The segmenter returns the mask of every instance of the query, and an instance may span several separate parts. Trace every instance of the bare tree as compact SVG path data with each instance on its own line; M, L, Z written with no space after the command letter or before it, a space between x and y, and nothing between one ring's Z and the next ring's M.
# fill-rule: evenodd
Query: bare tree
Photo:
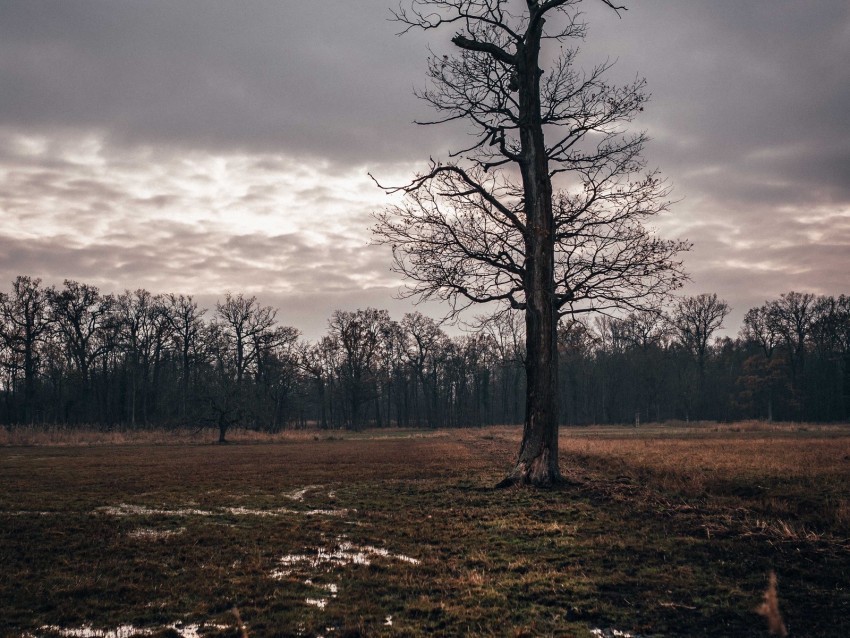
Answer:
M179 354L181 363L181 401L180 412L183 419L187 419L187 406L190 384L190 371L196 357L193 356L197 350L200 336L203 329L203 315L208 311L204 309L199 309L198 304L189 296L170 294L168 298L169 310L166 316L171 325L171 334Z
M342 360L340 370L346 396L350 407L349 420L349 428L361 429L361 408L366 402L376 398L375 375L381 335L390 318L387 311L368 308L354 312L335 311L329 322L331 336L339 345L342 351Z
M429 427L437 427L437 388L438 360L445 349L448 338L440 328L436 321L419 313L406 313L401 322L407 337L406 358L416 378L422 389L426 420Z
M22 418L24 422L30 422L33 418L33 405L35 394L35 383L39 365L38 346L44 338L51 325L48 296L39 279L35 279L25 276L18 276L13 283L11 294L0 293L0 338L15 360L22 359L24 375L24 397Z
M156 371L162 351L171 329L171 323L168 319L165 298L159 295L152 295L148 290L138 289L134 292L126 291L116 298L116 317L120 340L126 354L129 373L128 419L131 425L136 426L137 404L141 409L141 418L146 423L148 419L151 400L151 384L156 390L156 384L152 378L156 376ZM141 400L136 397L140 390Z
M458 29L451 42L461 50L457 56L432 56L428 62L429 87L419 95L441 114L433 123L463 120L470 126L473 142L453 154L448 162L433 162L407 186L386 190L406 194L405 203L377 214L376 237L393 248L396 269L412 281L410 295L447 300L455 313L471 304L493 302L525 312L527 397L524 432L517 463L503 484L552 485L560 480L558 461L558 368L557 325L561 315L622 308L641 309L679 285L682 272L675 253L688 247L682 242L660 240L642 225L646 219L667 209L669 189L655 171L647 171L641 154L646 138L643 134L627 135L622 127L641 111L646 100L642 79L622 87L611 86L603 77L611 63L604 63L583 74L574 67L576 49L563 48L546 72L540 68L543 42L565 43L586 33L576 10L579 0L527 0L523 5L505 0L415 0L394 14L405 30ZM600 0L618 12L622 7Z
M768 302L768 319L773 329L787 348L794 378L802 367L805 356L806 344L812 329L812 324L816 315L816 298L812 293L792 292L781 294L780 299Z
M298 358L297 363L301 370L309 376L315 383L318 396L318 405L320 413L319 420L321 429L327 429L329 426L327 412L327 387L334 377L339 367L339 359L340 347L333 337L325 336L316 343L310 344L303 342L298 345Z
M241 386L243 380L249 367L256 364L260 351L258 346L262 340L261 335L270 331L276 323L276 310L269 306L260 306L256 297L245 298L241 293L235 297L227 292L224 302L216 304L216 310L223 331L229 342L235 368L236 381L237 387Z
M706 380L706 365L711 339L715 332L723 326L723 321L730 311L728 304L715 294L703 294L685 297L679 300L669 318L673 332L684 349L696 364L697 374L695 379L690 375L685 375L682 394L687 417L691 418L693 409L697 418L702 418L708 410L710 403L707 399Z
M111 295L101 295L98 287L70 280L64 280L64 289L58 290L52 287L47 291L51 306L51 315L62 336L67 353L80 378L81 384L81 395L78 402L82 407L82 416L85 420L91 416L91 407L88 402L91 388L91 375L93 366L114 347L116 327L114 316L115 298Z
M766 359L770 359L775 349L779 343L779 335L776 330L776 327L769 317L769 307L767 304L763 306L752 308L747 312L744 319L744 323L740 332L742 338L746 341L752 342L758 345Z
M728 304L723 300L719 300L716 293L709 294L705 293L694 296L684 297L677 304L670 319L672 325L682 344L696 359L700 375L704 375L706 357L711 337L719 329L723 326L723 321L730 311Z
M779 337L787 352L791 376L791 385L794 396L799 405L798 411L800 415L804 412L802 386L802 379L806 356L806 346L811 333L816 314L816 297L812 294L792 291L781 295L779 299L768 302L768 318L773 329Z
M241 293L235 297L226 292L225 301L216 303L217 318L209 325L208 340L214 353L217 387L208 388L208 403L215 417L219 430L219 442L224 444L227 430L245 420L251 411L246 398L246 379L250 371L256 371L261 362L262 347L274 332L277 311L269 306L261 306L254 296L247 298Z

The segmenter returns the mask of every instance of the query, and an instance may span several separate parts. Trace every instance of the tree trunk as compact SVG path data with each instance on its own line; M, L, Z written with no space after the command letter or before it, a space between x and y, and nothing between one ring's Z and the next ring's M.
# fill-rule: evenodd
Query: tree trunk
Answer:
M320 378L317 380L318 388L318 398L320 409L320 419L321 429L325 430L328 429L328 424L326 412L325 385L324 381Z
M521 167L526 214L524 285L526 297L526 366L527 383L524 431L518 460L512 472L500 483L500 487L515 485L551 486L561 481L558 459L558 391L557 309L555 303L554 263L555 229L552 202L552 188L541 120L538 59L542 26L541 20L536 29L530 31L527 43L517 51L517 70L520 110L520 137L522 149Z
M23 420L25 424L31 424L33 420L33 408L35 392L35 362L33 354L34 344L31 339L27 339L25 346L24 369L25 374L24 385L24 406Z
M226 420L220 415L218 422L219 435L218 442L220 444L226 444L226 433L229 425Z

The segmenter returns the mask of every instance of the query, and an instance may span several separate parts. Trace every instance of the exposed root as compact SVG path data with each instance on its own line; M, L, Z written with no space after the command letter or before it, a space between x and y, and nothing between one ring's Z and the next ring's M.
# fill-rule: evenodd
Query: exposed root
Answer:
M512 472L495 486L496 490L513 487L551 488L565 483L565 481L557 468L549 468L548 454L544 454L538 457L529 465L523 461L519 461Z

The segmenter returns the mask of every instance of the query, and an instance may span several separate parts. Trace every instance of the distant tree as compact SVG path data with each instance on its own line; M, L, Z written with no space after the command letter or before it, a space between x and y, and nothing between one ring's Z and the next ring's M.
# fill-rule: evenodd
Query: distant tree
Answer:
M406 187L387 190L406 193L406 203L377 214L376 237L393 247L396 268L413 282L410 294L447 300L455 311L471 304L497 302L525 312L527 392L525 426L516 466L502 484L552 485L560 480L558 461L558 369L557 326L560 315L608 309L644 307L680 284L681 270L675 256L686 244L658 239L641 222L667 209L668 190L656 172L646 172L641 154L646 138L641 134L626 137L622 127L642 109L646 99L643 80L618 88L603 80L607 62L584 74L574 68L576 49L563 48L546 73L540 67L543 42L562 43L584 35L584 25L577 20L576 0L527 0L524 7L505 0L412 0L409 10L403 7L394 15L406 30L457 29L451 42L461 50L458 56L433 56L427 65L431 86L419 95L441 114L435 123L464 119L471 127L474 141L445 162L434 162Z
M847 418L848 410L847 381L847 358L844 349L845 338L850 332L850 305L847 297L820 296L815 299L809 334L811 364L805 369L807 419L822 420L835 420Z
M295 403L299 369L297 345L300 333L297 329L287 326L277 326L272 329L257 332L252 336L253 346L257 353L255 379L255 402L258 407L265 406L263 411L255 410L272 430L277 431L289 417Z
M11 356L11 360L21 364L24 375L24 389L22 421L28 423L34 418L34 405L36 382L39 366L39 346L46 336L52 324L50 313L49 298L46 290L41 287L41 280L19 275L13 283L11 294L0 292L0 339Z
M499 368L502 422L511 423L521 422L523 418L523 388L525 361L525 322L522 313L506 309L507 310L478 318L478 327L491 336L498 357L497 364Z
M246 381L250 371L256 372L262 364L261 356L266 345L273 339L277 311L269 306L261 306L255 296L247 297L240 293L236 296L227 293L223 302L216 303L216 320L210 324L208 336L216 364L215 385L208 389L208 403L214 414L219 430L219 443L225 443L226 432L231 426L242 423L252 414L256 413L255 406L248 401L249 391Z
M86 420L94 416L90 402L91 398L92 369L96 362L107 354L115 345L114 335L116 328L113 312L115 305L115 298L110 295L101 295L97 287L65 279L63 289L49 288L48 292L51 308L51 316L62 336L67 353L79 377L81 385L80 395L72 400L81 407L81 417Z
M704 293L694 296L684 297L678 301L670 316L670 322L680 344L696 363L697 371L695 405L688 399L688 416L704 417L707 411L706 398L706 363L712 337L723 325L723 321L730 311L728 304L715 294ZM693 406L696 410L696 415L690 414ZM687 395L694 394L692 390Z
M670 318L673 327L681 343L694 357L701 374L704 374L707 353L711 339L717 330L723 327L723 321L730 311L729 306L724 300L720 300L716 294L703 293L695 296L684 297L678 301Z
M126 355L130 390L127 402L129 424L136 425L138 407L143 423L148 421L150 404L155 392L154 376L166 342L172 328L172 323L169 319L165 298L159 295L152 295L148 290L138 289L134 292L126 291L117 297L115 309L120 340Z
M241 387L244 378L250 366L255 365L260 353L259 345L262 341L262 336L270 331L276 323L276 310L268 306L261 306L255 296L247 298L241 293L234 297L228 292L224 301L216 304L217 317L223 334L227 340L232 357L237 387Z
M208 310L200 309L191 296L169 294L168 299L169 308L166 317L171 326L171 336L174 341L180 360L181 367L180 388L180 417L187 420L192 366L196 364L199 342L203 327L203 316Z
M360 429L364 426L362 408L366 402L377 399L375 373L382 331L390 320L387 310L368 309L351 312L336 310L332 316L329 323L332 338L338 343L342 353L340 372L349 409L349 428Z
M786 353L790 376L791 389L796 409L795 417L800 418L805 411L802 383L806 356L807 344L815 317L815 298L813 294L792 291L781 295L779 299L768 302L766 315L772 329L779 338L781 346Z
M767 305L759 307L752 308L746 313L741 331L741 337L745 340L757 344L765 358L770 359L776 347L778 346L780 337L776 329L775 322L771 321L769 307Z
M379 399L376 403L376 422L379 426L391 424L394 410L397 422L401 420L404 409L403 400L403 393L407 390L405 381L406 363L406 335L401 323L390 319L383 327L381 335L378 357L379 377Z
M339 360L340 347L334 338L330 336L324 336L317 343L311 344L302 342L298 347L298 364L303 372L307 374L313 381L317 390L319 413L319 424L322 429L327 429L329 425L327 411L328 405L327 388L336 375L340 367Z
M639 412L636 418L661 420L663 389L671 374L672 364L669 351L670 329L662 313L655 311L638 311L630 313L624 318L618 321L618 337L625 342L630 361L629 374L634 385L636 393L634 407L629 411Z
M205 326L202 332L203 350L206 360L199 398L202 402L204 407L201 411L204 420L209 422L217 428L219 435L218 442L222 444L226 443L226 436L229 429L244 422L246 414L246 408L242 389L236 382L237 370L231 342L222 323L214 320Z
M426 421L429 427L437 427L437 408L438 378L439 363L445 350L448 338L436 321L419 313L419 312L405 314L402 320L402 326L407 338L406 358L415 377L422 390L424 403Z
M793 415L799 418L803 412L802 374L809 340L815 327L817 306L815 296L809 293L789 292L747 312L740 335L747 341L758 346L764 362L750 361L746 367L748 373L740 380L748 387L759 387L767 405L767 419L772 420L777 402L781 403L786 417ZM780 372L783 367L786 371L784 379Z

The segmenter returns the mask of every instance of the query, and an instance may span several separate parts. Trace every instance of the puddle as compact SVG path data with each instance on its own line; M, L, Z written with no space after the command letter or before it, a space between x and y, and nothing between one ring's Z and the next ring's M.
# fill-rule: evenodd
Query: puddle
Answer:
M59 634L63 636L85 638L129 638L133 636L146 635L150 635L154 633L154 629L144 629L135 627L131 625L122 625L113 629L107 630L99 630L85 625L78 628L63 628L56 626L43 626L38 631L47 631Z
M186 531L186 528L181 527L173 530L163 530L151 528L138 528L127 533L129 537L138 539L159 540L182 534Z
M113 516L210 516L214 514L210 511L190 508L174 509L148 508L150 507L125 504L120 504L116 506L105 506L96 508L95 512Z
M73 638L131 638L137 636L146 636L156 634L168 630L172 630L182 638L202 638L200 630L204 628L224 630L233 629L229 626L216 624L193 624L185 625L180 621L159 627L138 628L132 625L121 625L112 629L96 629L89 625L85 625L75 628L65 628L57 626L46 625L39 628L37 632L47 632ZM39 638L40 634L25 634L32 638Z
M279 561L281 566L271 571L270 575L273 579L280 580L295 575L305 579L303 583L327 594L321 597L308 597L304 599L305 604L324 610L330 599L336 599L340 588L338 583L315 583L310 576L317 572L330 573L334 568L352 564L368 565L377 557L415 565L419 564L420 560L401 554L394 554L385 549L367 545L357 545L338 537L336 545L326 548L318 548L314 553L290 554L282 557ZM392 627L392 617L387 615L385 624Z
M591 635L601 638L641 638L639 634L635 634L627 631L622 631L611 628L607 628L605 629L593 629L590 631Z
M391 626L393 625L392 616L387 616L384 624L386 626Z
M299 501L303 501L306 493L309 491L318 490L324 487L320 485L309 485L302 488L291 491L283 494L283 496L292 500Z
M392 554L388 550L367 545L359 546L347 541L341 541L333 548L319 548L315 554L292 554L284 556L280 559L281 568L274 570L271 574L273 578L280 579L290 575L298 568L307 567L313 569L323 567L325 571L329 571L332 567L353 564L369 565L375 557L380 557L403 562L414 565L419 564L420 560L400 554Z
M350 514L348 509L316 509L303 511L286 508L277 508L266 510L254 509L242 507L223 507L212 510L192 508L167 509L125 504L120 504L116 506L105 506L96 508L95 512L111 516L163 516L184 517L193 516L206 517L226 515L241 516L272 517L287 515L320 516L329 516L342 517Z
M330 593L333 598L336 598L338 591L338 585L334 583L324 584L318 584L314 583L310 578L304 581L305 585L316 587L325 590Z

